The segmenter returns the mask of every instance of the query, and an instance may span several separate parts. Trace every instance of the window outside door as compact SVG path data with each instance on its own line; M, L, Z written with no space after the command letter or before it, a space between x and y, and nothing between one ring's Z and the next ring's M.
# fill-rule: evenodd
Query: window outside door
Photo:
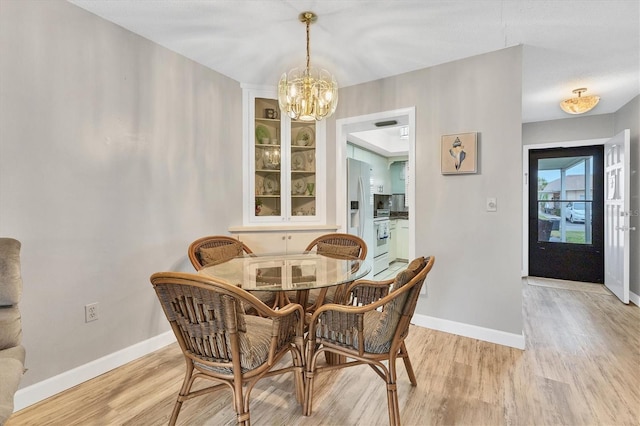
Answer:
M597 283L604 283L604 221L603 146L588 146L576 148L559 148L530 151L529 162L529 174L530 178L529 193L529 275L543 277Z

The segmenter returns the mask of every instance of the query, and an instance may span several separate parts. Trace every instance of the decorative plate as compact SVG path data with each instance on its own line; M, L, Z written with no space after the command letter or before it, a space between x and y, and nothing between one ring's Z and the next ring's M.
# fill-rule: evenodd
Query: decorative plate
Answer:
M302 127L298 132L296 138L296 146L313 146L315 137L315 132L312 128L306 127Z
M264 178L263 184L264 188L264 193L267 195L275 195L279 194L279 175L275 174L267 174Z
M264 139L270 140L271 138L271 134L269 130L266 126L262 125L258 125L257 127L256 125L256 141L258 144L262 144Z
M297 152L292 155L291 164L292 170L297 171L304 171L306 168L306 158L303 152Z
M306 191L307 187L305 180L303 178L299 178L292 181L292 194L295 195L304 195Z

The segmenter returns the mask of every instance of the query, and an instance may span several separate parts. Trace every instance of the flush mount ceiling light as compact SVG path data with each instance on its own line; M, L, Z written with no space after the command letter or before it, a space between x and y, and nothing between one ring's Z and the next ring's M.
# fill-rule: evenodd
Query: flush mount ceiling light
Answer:
M568 99L561 102L560 106L562 110L570 114L580 114L588 112L592 109L599 103L600 97L596 96L581 96L582 93L588 90L585 88L579 88L572 91L578 96L576 97Z
M309 35L310 24L318 20L314 12L303 12L298 16L301 22L306 24L306 67L302 70L295 68L288 73L284 73L279 81L278 94L279 106L283 113L294 119L305 121L318 121L333 114L336 108L338 99L338 85L334 77L328 71L310 68L310 48Z

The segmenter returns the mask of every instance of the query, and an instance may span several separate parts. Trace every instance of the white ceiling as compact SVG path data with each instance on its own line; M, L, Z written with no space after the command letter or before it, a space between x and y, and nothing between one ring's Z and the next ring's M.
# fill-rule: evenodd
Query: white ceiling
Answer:
M331 70L342 88L520 44L524 45L523 64L523 123L571 117L560 110L558 103L578 87L588 87L587 94L601 95L601 102L589 115L615 112L640 92L640 0L386 0L68 0L81 7L242 83L275 85L284 70L305 65L305 27L297 18L300 12L311 9L320 17L311 27L311 65Z

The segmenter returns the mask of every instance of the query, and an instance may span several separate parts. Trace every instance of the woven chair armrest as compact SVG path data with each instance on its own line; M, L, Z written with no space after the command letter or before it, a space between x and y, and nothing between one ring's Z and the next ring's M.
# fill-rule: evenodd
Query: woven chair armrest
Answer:
M367 287L372 288L388 288L394 283L394 279L382 281L358 280L350 284L347 288L347 294L351 293L355 288Z
M273 311L277 314L271 317L272 323L271 337L272 341L272 347L278 351L283 347L291 344L295 344L301 352L304 344L304 310L300 304L292 303L277 311ZM269 362L272 363L275 352L272 349L269 356Z
M292 318L294 318L296 322L295 331L296 336L304 336L304 320L305 316L304 309L299 303L291 303L277 310L274 310L268 307L266 308L272 313L266 317L273 319L274 321L274 333L276 330L276 324L279 328L281 324Z
M377 307L382 305L380 301L373 304L362 306L354 306L337 304L333 303L329 304L325 304L319 307L312 315L310 320L310 324L313 325L317 320L320 315L324 312L330 311L337 312L342 312L354 315L359 314L363 314L368 311L375 310Z
M381 281L367 280L363 279L352 282L347 288L347 292L350 292L352 288L364 286L377 287L387 287L394 283L394 278L390 279Z

